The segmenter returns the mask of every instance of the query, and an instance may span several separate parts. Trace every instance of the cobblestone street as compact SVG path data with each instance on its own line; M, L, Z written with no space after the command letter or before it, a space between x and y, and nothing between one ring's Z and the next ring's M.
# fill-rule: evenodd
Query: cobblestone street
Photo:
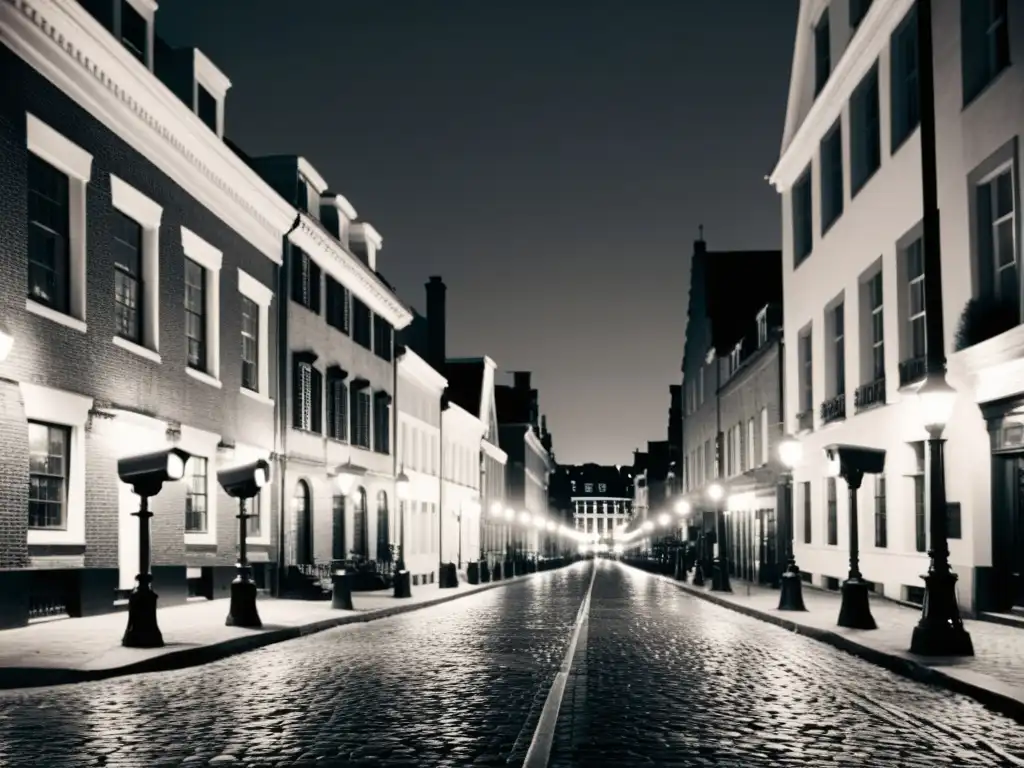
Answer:
M196 668L86 684L0 693L0 765L17 766L431 766L522 766L591 580L591 565L584 563L412 613L327 631ZM588 615L582 627L555 730L550 766L881 766L1024 766L1024 729L966 698L902 678L823 644L695 598L662 579L606 561L598 561Z

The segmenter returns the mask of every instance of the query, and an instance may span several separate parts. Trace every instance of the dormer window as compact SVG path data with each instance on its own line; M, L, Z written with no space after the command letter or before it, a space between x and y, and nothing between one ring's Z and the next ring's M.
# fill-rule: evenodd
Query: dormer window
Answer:
M757 343L758 349L767 342L768 333L767 318L767 305L757 314Z
M729 371L731 375L737 371L741 363L742 342L741 340L733 349L730 353L729 362Z
M315 185L307 178L300 174L299 203L303 210L318 221L320 218L321 196Z
M149 26L145 18L133 5L129 0L121 0L120 7L120 38L123 45L137 58L144 64L148 66L148 48Z
M218 109L217 101L213 95L205 88L201 85L197 83L196 112L199 117L209 128L215 132L218 130L217 121L217 113Z
M224 136L224 105L227 92L231 86L231 82L200 50L192 48L191 53L194 78L193 91L193 111L220 139Z

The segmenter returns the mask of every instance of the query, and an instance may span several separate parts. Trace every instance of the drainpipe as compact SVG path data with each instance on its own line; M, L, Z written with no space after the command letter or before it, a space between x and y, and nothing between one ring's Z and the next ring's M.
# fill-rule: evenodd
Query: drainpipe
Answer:
M282 264L277 270L277 294L278 298L277 333L278 364L275 374L276 413L275 426L275 448L278 456L279 474L278 490L279 504L277 554L277 594L280 598L283 589L286 557L285 540L287 504L287 492L284 480L287 467L287 398L291 395L286 386L288 367L288 317L290 290L290 271L286 266L289 262L289 236L301 225L301 215L297 213L295 219L290 228L283 236L282 253Z
M399 354L399 345L394 343L395 333L393 329L392 336L393 392L393 410L391 422L391 450L393 461L393 481L392 498L397 502L398 520L400 528L398 559L395 565L395 571L399 570L399 566L406 569L405 560L405 501L397 496L397 480L399 472L398 439L399 403L399 379L398 370L400 358L405 354L405 347L401 346L401 350ZM389 539L392 534L389 530Z
M439 556L438 582L440 583L442 568L444 564L443 552L444 510L444 479L445 463L443 418L448 405L446 393L442 393L440 400L439 439L439 508L438 512Z

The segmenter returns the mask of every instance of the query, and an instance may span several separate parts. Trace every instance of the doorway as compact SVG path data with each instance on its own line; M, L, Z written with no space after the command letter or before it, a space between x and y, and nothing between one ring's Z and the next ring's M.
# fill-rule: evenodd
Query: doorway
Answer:
M305 480L298 480L293 501L295 528L295 565L310 565L314 563L313 550L313 535L312 520L311 497L309 485Z

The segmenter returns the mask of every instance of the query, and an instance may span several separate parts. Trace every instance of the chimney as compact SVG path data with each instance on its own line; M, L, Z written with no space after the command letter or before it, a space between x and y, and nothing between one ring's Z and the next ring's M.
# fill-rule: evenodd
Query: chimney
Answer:
M441 277L436 275L430 277L426 285L427 347L427 361L436 371L443 372L446 354L446 286Z
M529 390L531 382L531 372L527 371L515 371L513 374L514 389L519 390Z
M541 427L542 433L547 433L547 428L546 415L542 415L541 418Z
M706 243L704 239L704 229L703 225L698 226L699 234L698 238L694 243L694 253L706 253Z

